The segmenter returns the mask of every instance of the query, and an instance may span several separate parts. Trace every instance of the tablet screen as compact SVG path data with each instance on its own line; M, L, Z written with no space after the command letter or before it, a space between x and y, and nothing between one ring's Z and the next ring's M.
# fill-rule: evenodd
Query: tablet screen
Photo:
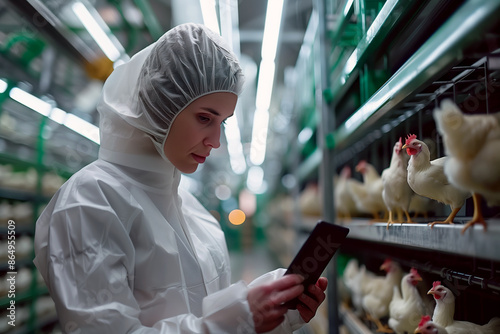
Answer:
M305 286L315 284L338 249L339 248L349 232L348 228L323 221L319 221L289 266L285 274L299 274L305 278L304 283Z

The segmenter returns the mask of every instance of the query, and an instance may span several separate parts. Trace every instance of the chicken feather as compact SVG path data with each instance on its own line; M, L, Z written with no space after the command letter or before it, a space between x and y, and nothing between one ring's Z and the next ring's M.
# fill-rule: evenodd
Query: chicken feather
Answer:
M435 109L433 115L439 132L443 138L444 146L449 159L445 165L444 170L450 181L456 186L472 192L474 201L474 215L471 221L467 223L462 232L478 222L486 228L486 223L482 215L480 204L480 197L484 197L489 206L500 205L500 157L500 113L465 115L452 100L443 100L439 109Z
M500 333L500 318L496 317L492 318L486 325L480 325L467 321L462 321L454 320L455 304L455 297L451 290L442 285L440 281L436 281L428 293L433 295L436 302L436 306L431 320L436 324L444 328L448 334L493 334Z
M408 213L411 200L414 193L412 189L409 186L407 180L407 167L409 158L407 154L402 153L402 143L401 138L395 143L391 159L390 166L383 171L381 176L383 185L382 197L389 213L389 219L387 223L387 229L392 224L398 222L403 223L402 218L402 213L406 214L407 223L411 223L412 221ZM398 213L398 220L393 219L393 212Z
M448 157L446 156L431 161L429 149L425 143L417 139L415 135L407 137L406 143L403 147L411 157L408 164L408 170L407 181L412 190L419 195L427 197L450 206L452 211L445 221L436 221L429 224L432 226L439 223L453 224L453 220L460 209L464 204L466 199L470 197L471 193L455 186L450 183L444 171L444 167Z
M413 267L410 272L404 276L401 281L401 294L399 291L399 287L395 286L392 300L389 306L389 318L388 325L398 334L403 334L407 332L411 333L417 326L421 318L425 313L425 308L424 303L416 286L422 279L419 273Z

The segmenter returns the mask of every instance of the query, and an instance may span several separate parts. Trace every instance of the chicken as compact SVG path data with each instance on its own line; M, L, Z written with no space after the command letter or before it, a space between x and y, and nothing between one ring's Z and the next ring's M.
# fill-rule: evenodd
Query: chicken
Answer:
M355 169L363 175L363 183L359 183L353 182L350 188L358 210L362 212L371 214L375 220L380 220L380 213L386 211L386 207L382 197L383 184L380 176L374 167L370 164L363 160L357 164Z
M383 171L381 177L383 185L382 197L389 213L389 219L387 223L387 230L391 224L398 222L403 223L402 213L406 214L407 223L413 223L408 213L410 202L414 193L412 189L409 186L407 180L407 168L409 157L408 155L401 152L403 146L401 138L394 144L390 166ZM397 221L393 219L393 212L397 213L398 217Z
M480 202L482 196L490 206L500 205L500 156L500 113L475 115L466 115L450 100L443 100L440 108L435 109L433 115L439 132L442 136L446 153L449 157L444 167L444 171L451 183L458 187L472 192L474 204L474 213L471 221L467 223L462 232L475 224L482 224L486 230L487 225L483 217Z
M432 210L432 207L431 202L435 203L434 201L426 197L413 193L412 199L411 199L409 208L409 212L414 214L413 218L417 218L420 214L421 215L425 218L429 218L428 217L429 210Z
M363 298L367 291L367 283L376 276L367 270L363 264L361 267L356 259L350 259L344 271L343 278L345 285L349 291L351 296L351 301L353 305L355 310L355 314L361 316L363 312L362 303Z
M398 334L411 333L417 326L421 318L425 313L425 306L419 291L416 287L418 283L422 281L422 278L416 269L411 268L410 272L404 276L401 281L401 294L398 287L395 285L392 300L389 306L389 327L393 329Z
M471 195L470 191L465 191L451 184L444 172L444 165L448 157L442 157L431 161L428 147L425 143L417 139L416 135L409 135L403 148L407 150L407 154L411 156L408 165L408 170L407 181L412 190L419 195L427 197L450 206L452 211L445 221L435 221L430 224L432 228L435 224L452 224L455 217L460 209Z
M312 216L314 217L321 216L322 212L322 203L321 190L319 186L316 182L309 182L301 193L299 197L299 206L301 213L305 216Z
M448 331L443 327L438 325L432 321L430 316L426 315L427 316L422 316L421 320L417 327L414 331L413 333L416 334L448 334Z
M348 166L344 166L342 169L340 174L335 183L334 191L335 207L338 218L343 218L349 220L351 219L352 215L356 214L356 204L354 200L350 190L351 184L358 181L351 178L351 168Z
M391 302L393 295L394 287L396 287L400 284L402 276L402 270L399 264L389 259L386 259L379 269L387 271L385 277L372 277L366 284L366 293L362 301L362 305L367 315L368 320L372 321L376 324L378 332L390 333L394 332L391 329L381 323L380 319L389 316L389 305Z
M440 281L435 281L432 288L428 292L428 294L432 294L436 302L436 304L432 318L433 322L440 326L444 327L449 334L491 334L500 333L500 318L496 317L491 319L486 325L480 325L466 321L458 321L454 320L455 304L455 297L449 289L442 285Z

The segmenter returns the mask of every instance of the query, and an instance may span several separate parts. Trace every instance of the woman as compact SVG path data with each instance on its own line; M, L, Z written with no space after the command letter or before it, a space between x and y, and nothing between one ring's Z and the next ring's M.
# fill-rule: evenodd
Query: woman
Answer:
M326 279L322 278L305 293L300 275L283 276L283 270L268 273L247 286L243 281L230 285L229 259L224 237L219 225L194 197L179 187L181 173L192 173L220 143L221 125L233 113L243 82L242 72L234 55L229 51L220 37L200 25L184 24L170 30L155 43L141 51L128 62L116 68L104 85L102 98L98 106L100 114L101 145L98 159L78 172L57 192L37 222L35 241L35 263L43 277L55 302L63 331L71 333L235 333L290 332L310 320L325 297ZM295 310L287 310L283 303L298 297L301 302Z

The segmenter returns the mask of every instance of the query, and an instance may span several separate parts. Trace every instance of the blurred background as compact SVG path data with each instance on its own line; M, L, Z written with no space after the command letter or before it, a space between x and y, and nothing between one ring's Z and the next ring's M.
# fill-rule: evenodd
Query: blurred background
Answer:
M227 40L241 61L247 83L234 115L225 126L221 145L193 175L183 175L182 186L188 188L215 215L226 234L233 267L233 281L242 279L248 282L271 269L287 266L317 221L322 219L351 227L351 234L325 274L330 280L328 299L314 320L302 329L301 333L368 333L377 331L352 305L352 291L344 280L344 269L352 258L378 276L384 276L379 267L389 256L407 272L414 266L432 287L432 280L447 280L464 302L457 303L456 313L459 318L483 324L493 316L500 300L499 261L500 222L498 206L481 205L489 227L487 235L479 225L462 234L461 229L476 211L471 197L466 200L455 220L457 226L428 228L427 223L450 215L450 206L425 198L416 198L410 211L416 224L388 226L383 207L378 221L363 203L351 207L335 194L343 189L344 178L363 183L365 174L359 163L369 163L379 177L390 164L394 143L414 133L428 145L432 160L447 154L433 117L433 109L444 99L451 99L467 114L487 114L499 112L500 42L500 6L497 0L41 0L0 0L0 314L0 333L61 333L52 301L32 263L35 220L56 190L76 171L96 159L99 148L99 118L95 107L103 84L114 68L154 41L173 26L186 22L204 23ZM8 220L16 221L17 328L8 325ZM482 306L472 311L471 304Z

